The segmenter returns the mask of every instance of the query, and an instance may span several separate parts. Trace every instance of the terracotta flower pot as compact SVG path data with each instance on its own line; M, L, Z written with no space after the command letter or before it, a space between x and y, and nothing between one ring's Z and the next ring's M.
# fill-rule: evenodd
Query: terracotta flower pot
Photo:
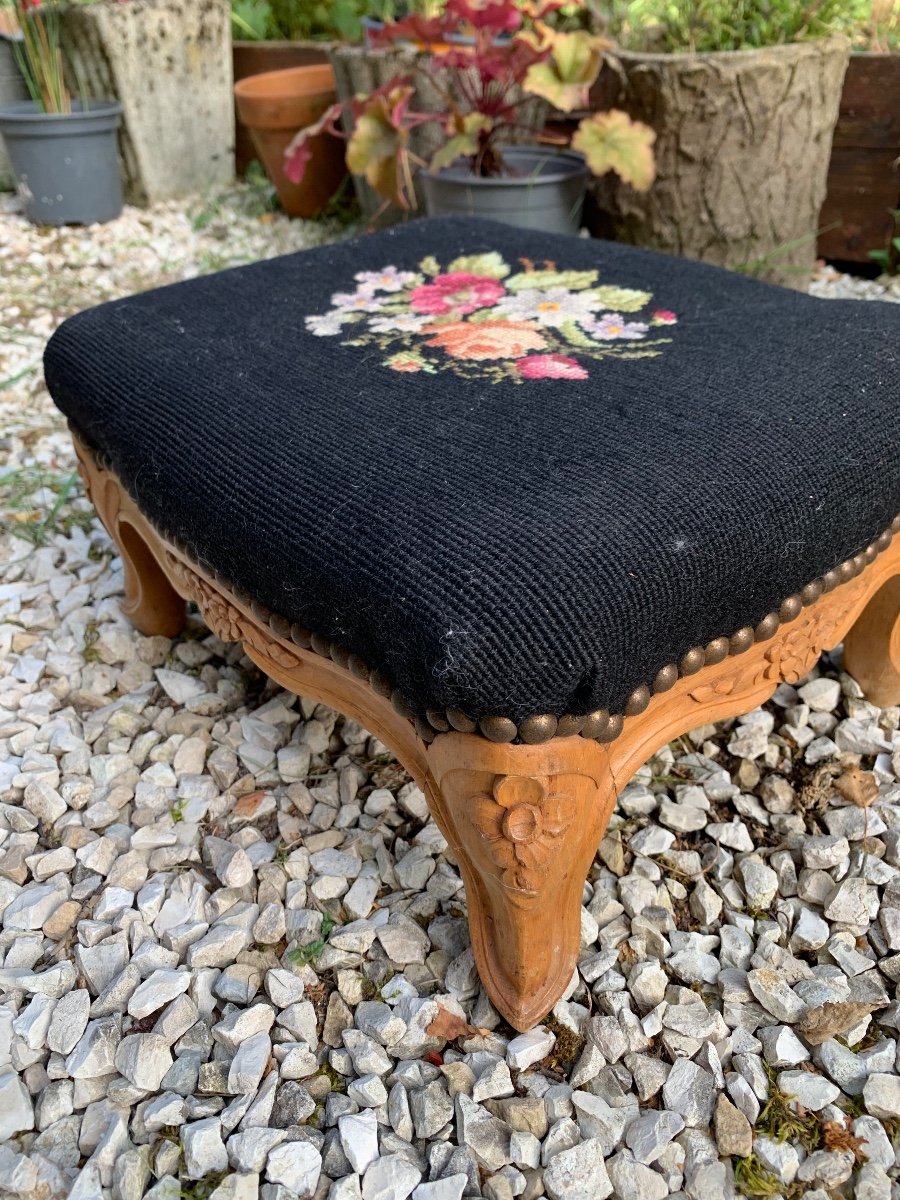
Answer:
M339 186L346 172L343 142L326 133L310 140L311 158L301 185L294 184L286 178L283 167L284 151L298 130L316 121L336 98L332 68L327 63L268 72L241 80L234 88L241 121L247 126L265 171L275 187L283 209L289 216L314 217L322 210Z
M246 78L268 72L295 67L328 63L328 42L280 41L255 41L233 40L232 47L233 78L235 84ZM241 121L235 101L235 170L238 175L244 175L250 163L256 160L256 154L250 133Z

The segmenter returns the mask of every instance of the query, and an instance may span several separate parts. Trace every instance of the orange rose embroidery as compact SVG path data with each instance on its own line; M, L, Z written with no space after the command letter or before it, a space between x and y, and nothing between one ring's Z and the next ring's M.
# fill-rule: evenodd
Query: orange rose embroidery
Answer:
M479 360L497 358L519 358L528 351L543 349L547 343L538 326L529 321L487 321L473 324L462 321L444 325L432 325L425 328L421 333L433 335L427 339L427 345L443 349L449 355L456 358Z

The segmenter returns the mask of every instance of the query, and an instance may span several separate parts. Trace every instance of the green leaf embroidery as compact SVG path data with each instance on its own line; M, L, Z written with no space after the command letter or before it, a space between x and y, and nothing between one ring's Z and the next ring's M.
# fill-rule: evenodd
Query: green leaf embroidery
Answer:
M620 312L637 312L652 300L652 294L648 292L612 286L600 286L590 290L590 294L598 299L605 309Z
M536 270L523 272L510 277L505 284L507 290L516 292L528 289L544 289L552 287L562 287L574 290L581 290L589 287L597 281L598 271L576 271Z
M566 322L559 326L559 331L571 345L584 348L592 348L597 344L590 338L578 327L574 320Z
M457 272L490 277L499 279L508 276L511 269L498 252L489 252L481 254L461 256L452 261L447 268L449 274Z

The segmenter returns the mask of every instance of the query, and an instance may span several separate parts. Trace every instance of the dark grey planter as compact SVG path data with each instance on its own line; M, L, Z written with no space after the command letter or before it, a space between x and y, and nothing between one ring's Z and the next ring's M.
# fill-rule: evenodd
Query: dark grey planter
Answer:
M86 112L74 101L72 114L48 114L32 101L0 107L0 128L12 165L18 191L29 219L38 224L55 225L101 223L117 217L122 210L122 187L118 156L117 135L122 109L118 102L90 101Z
M29 96L27 86L17 63L12 36L0 33L0 108L13 103L27 100ZM2 137L0 137L0 191L11 190L15 186L11 168Z
M428 215L467 215L489 218L520 227L556 233L575 233L579 230L588 174L584 159L572 152L553 152L538 146L503 147L503 154L509 173L497 177L483 178L472 175L465 163L459 163L438 172L421 172Z

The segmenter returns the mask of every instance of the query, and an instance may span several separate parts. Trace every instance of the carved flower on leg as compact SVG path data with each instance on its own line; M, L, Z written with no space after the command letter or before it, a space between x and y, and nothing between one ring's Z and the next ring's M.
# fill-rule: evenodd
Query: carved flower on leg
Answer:
M494 779L491 795L481 794L472 799L471 819L483 837L491 843L491 854L501 869L503 882L509 887L524 891L536 890L539 880L538 871L554 852L556 841L566 832L573 819L573 798L562 793L549 792L540 780L526 776L499 775Z
M236 642L242 640L243 634L239 613L221 597L211 592L201 598L200 606L205 620L210 629L224 642Z
M770 665L766 672L768 679L781 680L794 685L805 677L826 648L833 629L830 623L821 621L818 615L791 629L782 639L775 642L765 655Z

